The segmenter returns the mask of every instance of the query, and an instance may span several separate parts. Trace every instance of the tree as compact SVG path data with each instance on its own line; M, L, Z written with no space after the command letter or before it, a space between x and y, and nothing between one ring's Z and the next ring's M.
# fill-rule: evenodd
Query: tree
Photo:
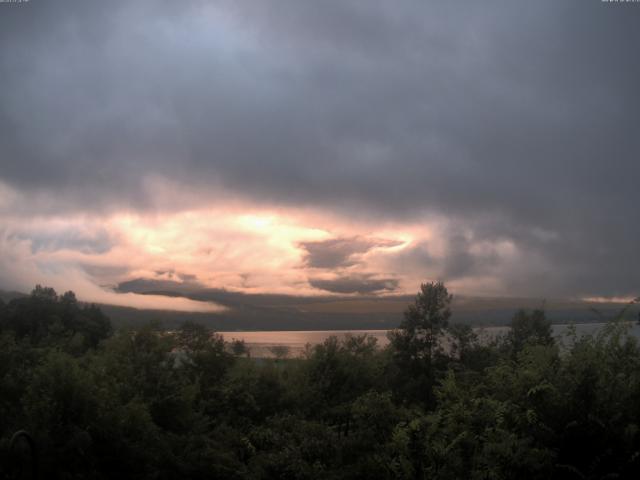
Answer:
M83 309L75 311L78 318L79 330L83 335L85 339L85 345L95 348L99 342L109 337L112 332L112 327L109 318L102 312L100 308L93 304L83 307Z
M277 360L281 360L287 358L290 354L290 347L283 345L277 345L269 347L269 350L274 356Z
M55 344L58 348L62 348L69 353L79 354L97 346L100 342L111 335L112 329L109 318L95 305L80 305L74 294L71 290L58 297L54 289L37 285L29 296L13 299L4 309L3 319L0 319L2 329L11 330L18 339L28 338L32 344L42 346Z
M382 370L375 346L376 339L368 335L357 336L347 335L341 339L335 336L330 336L322 343L315 346L307 360L305 367L310 385L308 391L312 396L307 403L313 406L315 412L325 411L337 422L348 422L350 414L350 404L354 399L370 390L375 389L381 384Z
M442 282L432 282L421 285L420 291L417 295L413 304L408 307L404 313L404 318L398 329L389 332L390 347L393 358L393 366L397 369L392 376L397 379L400 395L407 400L422 401L428 404L434 399L432 394L434 380L433 359L437 349L441 335L448 325L448 321L451 315L450 306L453 297Z
M465 362L470 351L476 344L478 337L470 325L462 324L453 324L447 330L451 343L450 348L452 357L456 358L463 363Z
M244 356L242 355L250 356L250 351L246 344L245 340L237 339L232 339L231 344L231 350L235 356Z
M442 282L431 282L421 285L421 291L417 294L414 304L410 305L404 313L404 319L397 330L391 331L390 336L391 344L395 347L398 353L414 360L432 358L440 336L448 324L451 312L449 307L453 297Z
M531 312L524 310L518 310L511 321L510 330L507 336L507 341L513 353L515 354L520 351L527 345L551 345L554 341L552 334L551 322L547 320L544 310L540 309L536 309Z
M188 353L198 352L206 349L212 341L212 333L208 328L201 324L191 321L184 321L177 332L176 338L178 346Z

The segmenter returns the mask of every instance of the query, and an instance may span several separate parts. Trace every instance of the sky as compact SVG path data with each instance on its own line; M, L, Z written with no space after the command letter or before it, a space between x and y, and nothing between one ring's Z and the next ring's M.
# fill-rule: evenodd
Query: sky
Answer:
M640 295L638 194L640 190L640 4L594 0L482 1L267 0L258 2L218 1L34 1L0 4L0 289L28 291L37 283L76 292L81 299L132 306L207 311L225 307L186 299L120 293L118 286L131 280L168 281L196 288L217 288L237 292L300 295L396 295L416 292L422 281L443 280L453 292L467 295L628 298Z

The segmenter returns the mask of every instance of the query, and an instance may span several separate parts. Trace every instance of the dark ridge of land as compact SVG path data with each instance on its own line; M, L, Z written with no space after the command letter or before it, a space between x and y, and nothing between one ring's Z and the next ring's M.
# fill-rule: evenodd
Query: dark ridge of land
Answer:
M19 292L14 291L10 291L0 290L0 300L5 301L3 302L8 302L16 298L19 298L28 296L27 294Z
M156 321L168 328L174 328L189 319L219 331L286 330L348 330L391 329L398 325L407 306L414 300L413 296L405 295L379 297L365 296L350 297L342 296L308 297L262 294L254 295L215 289L195 289L191 286L182 286L176 282L165 282L164 289L156 289L160 285L134 281L120 287L118 291L142 294L181 297L201 301L212 301L226 306L228 310L218 313L184 312L132 308L105 304L99 305L116 326L138 326ZM616 316L626 305L618 303L599 303L561 299L454 296L452 322L468 324L474 326L506 326L518 309L544 308L551 323L580 323L601 322ZM634 306L626 311L625 320L637 320L639 313L639 306ZM0 291L0 297L6 301L26 294L17 292Z

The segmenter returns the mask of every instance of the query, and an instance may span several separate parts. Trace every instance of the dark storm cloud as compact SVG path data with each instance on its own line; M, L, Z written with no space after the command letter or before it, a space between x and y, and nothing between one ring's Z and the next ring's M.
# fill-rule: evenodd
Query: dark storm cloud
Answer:
M314 268L334 268L352 266L359 261L354 257L358 254L363 254L376 247L390 247L399 245L402 242L380 239L375 239L359 237L352 238L339 238L320 241L301 242L300 245L306 252L305 260L306 266Z
M220 186L256 201L332 209L347 214L414 220L426 213L441 215L474 231L473 239L511 242L524 253L518 268L503 272L513 291L550 290L555 294L634 294L640 286L637 246L640 230L636 211L640 145L638 126L640 71L637 48L640 43L640 6L587 1L487 2L278 1L273 2L35 2L0 5L0 118L1 180L29 197L35 193L52 196L47 208L85 210L154 207L146 182L149 175L168 178L214 196ZM453 277L473 274L477 262L469 256L469 245L462 245L446 268ZM326 253L319 265L347 263L350 255Z
M288 308L302 304L344 298L339 296L327 294L322 296L314 295L313 296L272 294L254 294L242 292L236 292L218 288L207 288L196 283L186 283L169 280L163 280L142 278L132 280L119 283L114 289L120 293L155 294L186 298L199 301L210 301L230 307L246 308L247 306L258 307L283 307ZM383 291L391 291L396 289L398 282L394 279L377 279L372 275L365 275L340 276L325 280L316 279L311 280L319 289L338 294L349 295L356 293L363 294L374 294Z
M340 275L333 279L309 278L309 284L318 289L340 294L368 294L377 293L385 291L390 292L396 290L398 286L398 280L391 278L378 278L369 274L348 274Z
M483 243L484 238L466 233L457 228L442 229L439 233L439 242L445 246L444 252L437 254L432 253L432 247L426 240L392 254L393 263L398 268L405 272L416 271L428 271L433 272L433 277L445 281L458 280L467 277L475 277L495 274L496 268L501 266L502 258L492 242L501 240L497 238L493 238L488 242Z

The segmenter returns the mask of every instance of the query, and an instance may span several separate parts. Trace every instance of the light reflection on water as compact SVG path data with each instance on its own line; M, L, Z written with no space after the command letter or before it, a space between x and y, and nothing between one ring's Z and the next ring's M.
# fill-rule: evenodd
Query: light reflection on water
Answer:
M331 336L342 338L348 334L357 335L362 335L366 334L376 338L378 347L385 347L389 342L387 335L388 330L328 330L326 331L254 331L232 332L217 332L223 335L227 342L235 339L244 341L249 349L252 357L274 357L269 348L276 346L284 346L289 348L289 357L298 357L302 355L307 344L314 345L321 343ZM498 335L505 334L509 328L505 326L497 327L479 327L474 329L481 339L490 339ZM602 323L588 323L584 324L574 324L578 338L583 335L595 334L606 324ZM562 337L568 333L569 324L553 325L553 336ZM631 334L640 339L640 325L634 323L631 327Z

